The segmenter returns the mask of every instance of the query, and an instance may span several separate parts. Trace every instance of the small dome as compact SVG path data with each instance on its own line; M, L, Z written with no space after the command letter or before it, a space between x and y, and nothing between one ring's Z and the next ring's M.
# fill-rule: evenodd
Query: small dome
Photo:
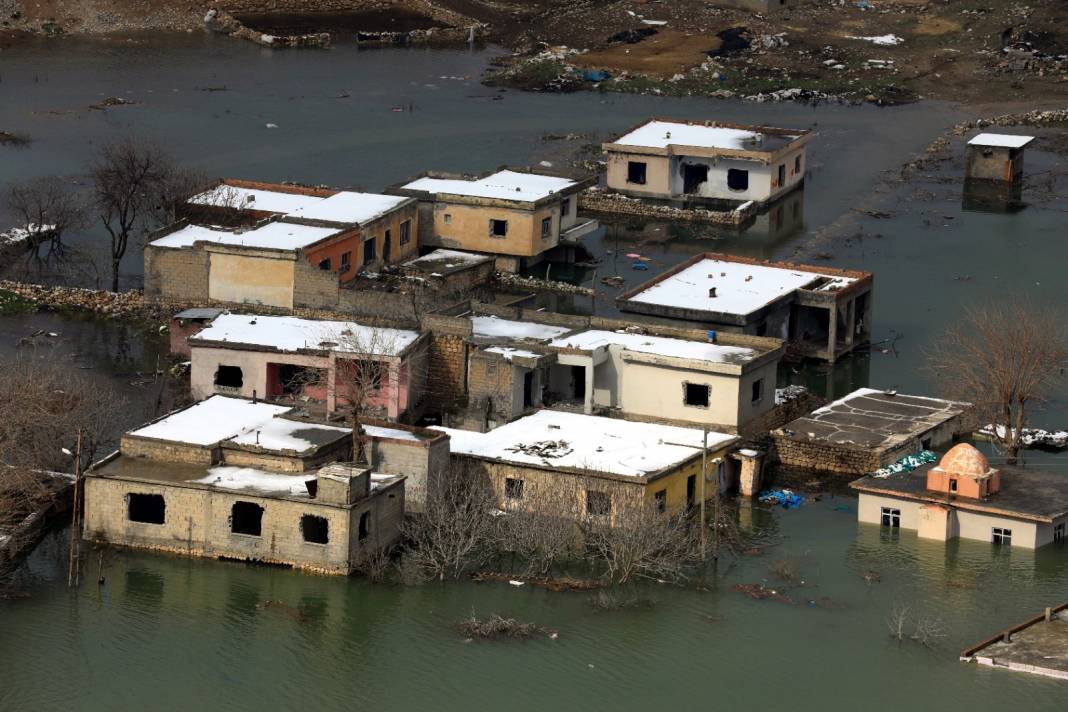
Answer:
M987 458L972 445L965 443L960 443L951 448L942 458L937 467L950 474L963 477L982 478L990 475L990 466Z

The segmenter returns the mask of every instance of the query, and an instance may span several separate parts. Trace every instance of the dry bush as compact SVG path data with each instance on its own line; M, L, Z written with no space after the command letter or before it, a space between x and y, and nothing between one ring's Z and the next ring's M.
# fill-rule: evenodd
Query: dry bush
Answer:
M770 567L770 573L779 580L790 583L795 583L801 580L801 574L795 562L788 559L781 559L772 563Z
M480 639L492 639L504 637L515 638L527 638L544 631L534 623L526 623L510 618L505 618L495 613L485 620L478 620L473 610L471 616L457 625L460 632L469 638Z
M539 488L537 483L528 481L522 485L527 488L522 497L537 502L536 511L529 507L510 507L506 516L500 517L496 543L499 551L512 554L516 575L522 578L534 578L549 577L581 550L579 529L575 520L577 493L575 488L559 483Z
M7 192L5 202L8 210L29 234L24 245L26 259L22 269L23 276L28 275L31 264L36 262L39 270L45 265L63 257L66 250L62 237L67 231L85 226L88 220L88 208L83 197L74 188L71 183L55 177L41 177L11 184ZM42 257L42 247L46 248Z

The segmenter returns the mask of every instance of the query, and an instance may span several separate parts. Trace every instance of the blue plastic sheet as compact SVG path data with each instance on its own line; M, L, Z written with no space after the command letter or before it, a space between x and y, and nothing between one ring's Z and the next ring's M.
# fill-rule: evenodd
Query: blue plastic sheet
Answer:
M763 503L771 503L782 507L785 509L795 509L800 507L804 502L804 497L788 489L767 490L759 495L759 501Z

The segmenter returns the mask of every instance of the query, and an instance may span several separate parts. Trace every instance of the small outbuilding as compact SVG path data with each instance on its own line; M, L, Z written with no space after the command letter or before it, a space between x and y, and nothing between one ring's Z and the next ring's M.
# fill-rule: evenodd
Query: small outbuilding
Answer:
M1035 138L1030 136L987 133L982 133L969 140L966 146L964 201L965 208L1007 210L1019 207L1022 199L1024 150Z

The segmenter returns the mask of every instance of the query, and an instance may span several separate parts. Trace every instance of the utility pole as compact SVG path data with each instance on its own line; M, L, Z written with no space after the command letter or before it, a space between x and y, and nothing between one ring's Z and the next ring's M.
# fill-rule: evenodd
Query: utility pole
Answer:
M80 577L80 558L79 554L80 532L80 504L82 432L80 427L77 432L77 439L75 453L75 478L73 492L70 552L68 580L68 587L76 587Z
M707 524L705 518L705 482L707 475L707 455L708 427L703 427L703 440L699 499L700 497L700 549L701 561L704 562L706 555L706 534Z

